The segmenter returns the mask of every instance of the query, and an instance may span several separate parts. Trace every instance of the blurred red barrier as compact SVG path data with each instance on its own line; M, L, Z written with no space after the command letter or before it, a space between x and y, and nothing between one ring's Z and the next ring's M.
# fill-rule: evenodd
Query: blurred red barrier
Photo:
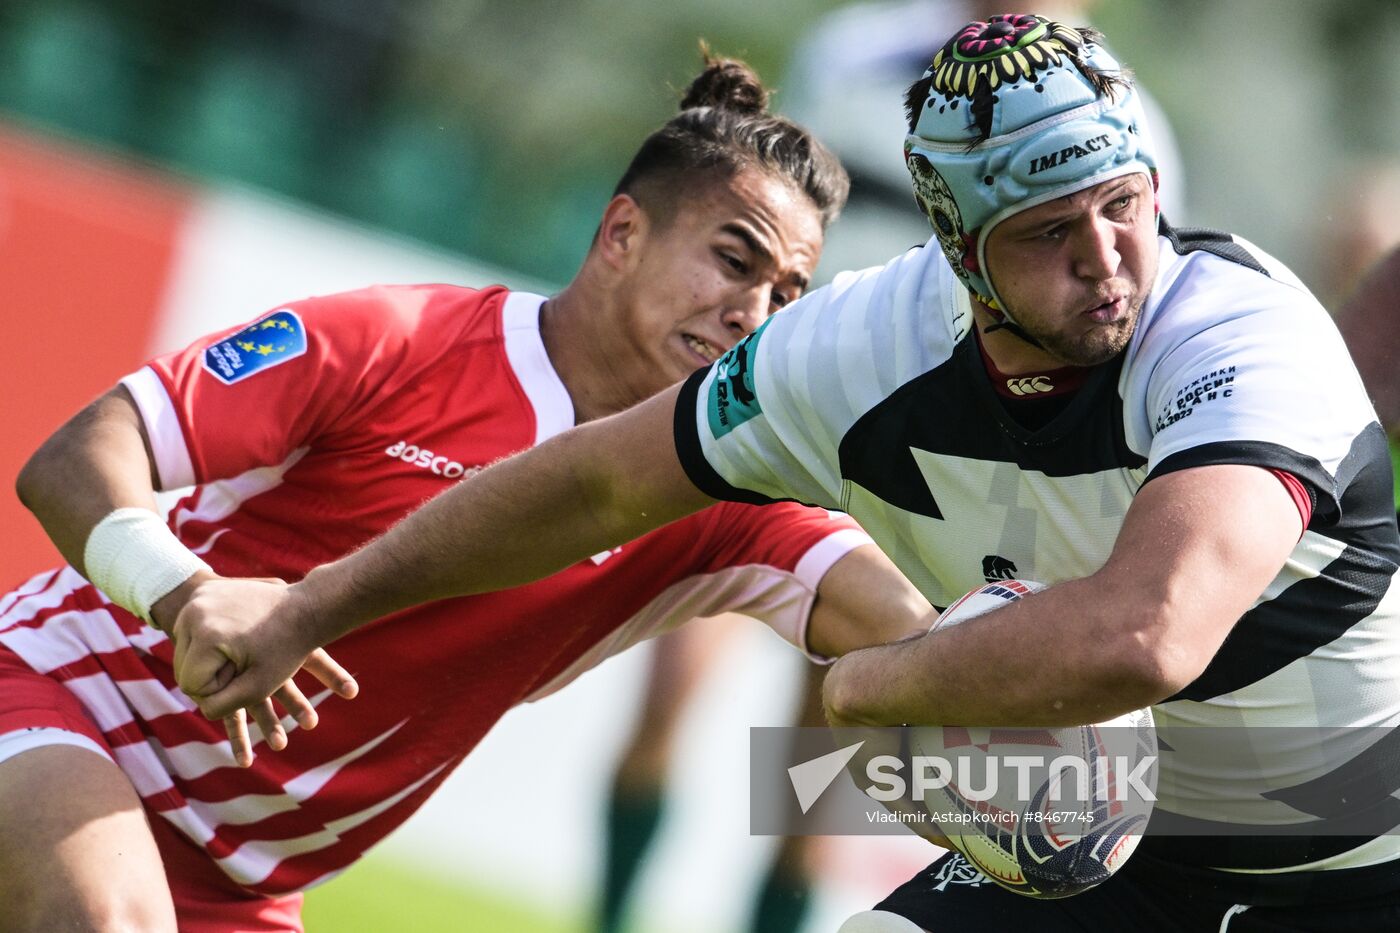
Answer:
M31 451L72 413L142 362L162 299L181 223L195 192L157 172L0 126L0 334L0 415L0 590L58 561L57 553L13 493L14 477Z

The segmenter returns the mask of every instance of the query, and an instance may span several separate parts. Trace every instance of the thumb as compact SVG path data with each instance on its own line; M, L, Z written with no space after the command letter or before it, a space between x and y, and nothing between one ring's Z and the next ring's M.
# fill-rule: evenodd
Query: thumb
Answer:
M192 643L177 629L173 662L176 681L181 690L193 698L197 698L219 691L228 685L238 673L238 668L227 649L220 646L200 646Z
M204 716L211 721L224 719L270 695L271 690L261 690L252 682L253 675L235 670L232 663L227 663L210 683L210 688L200 693L189 693ZM221 680L221 685L213 686Z
M232 661L224 660L221 666L216 670L214 674L197 687L189 687L182 683L181 687L188 695L197 700L217 694L231 684L238 674L237 668Z

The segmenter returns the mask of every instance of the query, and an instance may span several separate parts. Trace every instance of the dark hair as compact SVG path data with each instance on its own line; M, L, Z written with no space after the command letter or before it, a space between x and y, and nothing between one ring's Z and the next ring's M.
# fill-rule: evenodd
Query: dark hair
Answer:
M643 143L613 192L633 195L650 212L662 211L661 216L670 217L674 209L674 192L691 190L733 176L746 167L757 167L789 182L808 195L820 214L824 228L835 219L846 202L850 180L836 156L805 129L767 111L769 94L753 71L742 61L717 57L702 43L705 68L691 83L681 101L679 114L649 136Z

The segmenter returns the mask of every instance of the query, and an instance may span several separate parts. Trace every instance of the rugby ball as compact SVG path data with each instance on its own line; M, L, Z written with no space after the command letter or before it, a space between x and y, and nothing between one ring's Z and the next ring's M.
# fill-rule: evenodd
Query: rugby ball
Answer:
M1112 877L1134 851L1149 820L1155 787L1156 742L1151 711L1145 708L1099 724L1062 728L1024 728L921 727L910 730L909 750L922 770L923 803L932 824L986 877L1006 889L1035 898L1052 899L1080 893ZM982 585L953 603L935 622L934 629L960 624L1045 587L1031 581L1007 580Z

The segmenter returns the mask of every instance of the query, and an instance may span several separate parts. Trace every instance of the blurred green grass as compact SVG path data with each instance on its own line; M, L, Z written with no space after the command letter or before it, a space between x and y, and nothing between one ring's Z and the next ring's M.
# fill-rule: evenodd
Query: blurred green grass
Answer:
M563 917L539 912L526 903L468 883L450 882L423 873L389 857L371 854L339 877L307 893L304 914L306 933L397 933L402 930L417 933L582 933L584 927L577 917Z

